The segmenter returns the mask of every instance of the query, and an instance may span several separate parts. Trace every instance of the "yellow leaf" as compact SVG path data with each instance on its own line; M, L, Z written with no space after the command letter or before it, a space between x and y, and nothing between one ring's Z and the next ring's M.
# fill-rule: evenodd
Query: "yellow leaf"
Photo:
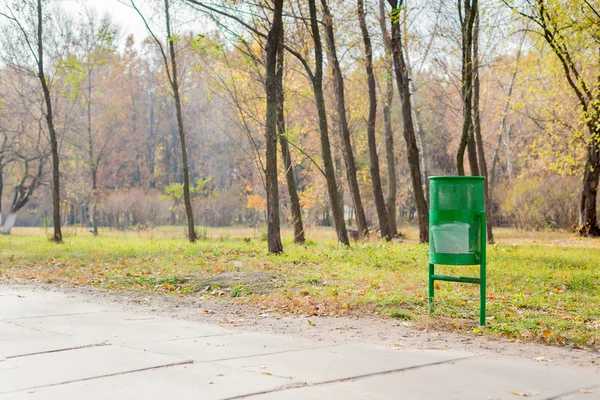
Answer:
M550 329L545 329L542 334L543 338L546 340L550 339L551 335L551 333Z

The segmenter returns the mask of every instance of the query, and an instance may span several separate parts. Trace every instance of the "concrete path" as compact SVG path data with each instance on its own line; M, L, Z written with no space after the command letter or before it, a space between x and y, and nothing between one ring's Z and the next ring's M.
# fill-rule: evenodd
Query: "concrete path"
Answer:
M218 326L122 311L113 307L86 302L77 296L19 288L0 286L0 400L17 399L203 399L254 399L258 400L295 399L514 399L521 398L577 400L600 399L600 374L590 369L557 367L530 360L489 358L465 352L433 350L406 350L355 343L338 344L263 333L242 332Z

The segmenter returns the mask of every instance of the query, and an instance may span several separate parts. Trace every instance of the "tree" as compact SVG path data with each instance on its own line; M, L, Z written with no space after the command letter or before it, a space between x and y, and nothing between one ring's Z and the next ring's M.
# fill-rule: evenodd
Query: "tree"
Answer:
M266 179L268 226L268 252L278 254L283 252L280 234L279 203L279 195L277 173L277 129L278 101L277 54L281 51L279 43L283 36L282 10L283 6L283 0L274 0L273 19L267 40L266 53L267 61L266 70L265 89L267 98L265 124L266 156Z
M463 4L459 1L458 9L461 28L461 93L463 104L463 124L461 138L457 154L457 167L458 175L465 176L464 165L464 152L468 149L470 167L472 175L479 175L479 169L473 131L473 34L478 7L478 0L464 0Z
M19 2L12 7L7 4L5 12L0 12L2 16L6 18L20 36L23 46L27 49L35 67L35 74L39 80L44 98L45 109L44 111L51 149L53 216L53 225L54 229L53 238L54 243L62 243L60 203L60 175L59 160L58 135L55 127L52 97L50 89L50 81L46 75L45 64L45 41L47 37L44 32L44 28L48 19L42 6L42 0L37 0L35 3L31 1L24 5ZM13 10L21 11L22 19L17 16ZM20 67L29 68L20 64Z
M301 206L296 183L296 178L293 166L288 140L286 134L285 109L284 111L285 96L283 83L284 63L284 57L285 51L283 47L283 30L281 30L282 36L279 43L279 48L277 57L277 82L278 88L277 98L278 102L277 109L277 115L278 133L282 155L288 190L290 198L292 218L292 222L294 230L294 243L302 244L306 242L303 223Z
M385 95L383 96L383 110L385 145L387 172L387 188L386 201L390 233L394 236L398 234L396 219L396 196L397 188L396 165L394 153L394 138L392 125L391 110L394 96L393 77L393 65L391 43L391 39L387 27L387 21L385 9L385 0L379 0L379 20L385 52L384 62L385 64Z
M474 77L473 88L473 130L476 141L478 165L480 175L485 177L484 186L485 209L488 215L491 215L491 202L489 186L489 177L481 129L480 100L480 73L479 38L480 27L479 24L479 11L477 10L475 19L473 39L473 73ZM487 217L486 221L487 239L489 243L494 243L492 224L492 219Z
M419 229L419 237L421 242L428 242L429 219L427 203L424 195L420 168L419 155L419 151L417 145L412 117L411 95L408 71L404 57L400 24L400 10L403 1L389 0L388 1L392 8L391 19L391 44L397 85L402 105L403 129L404 138L406 143L408 159L413 190L418 215Z
M166 39L168 50L168 55L163 44L154 33L140 9L135 4L134 0L130 0L131 4L142 19L148 31L160 52L171 89L171 94L174 98L177 124L182 161L184 202L187 221L187 232L188 240L193 243L197 238L191 200L189 166L187 152L186 135L183 118L181 96L179 80L179 74L177 68L177 60L175 47L180 38L179 36L173 34L171 26L171 10L169 0L164 0L164 13L166 29Z
M358 0L358 17L365 48L365 65L368 81L369 105L368 128L368 141L370 165L370 170L377 213L379 221L379 226L382 238L389 241L391 237L389 222L382 188L379 167L379 160L377 152L377 147L375 135L375 126L377 114L377 101L375 77L373 69L372 50L371 40L365 19L365 12L362 0Z
M368 233L368 229L357 178L357 169L350 135L350 131L346 114L346 103L345 96L344 81L340 65L337 54L333 26L333 17L328 6L327 0L321 0L323 11L323 21L326 32L326 40L333 79L337 114L339 121L339 128L342 141L342 151L346 168L346 174L351 195L353 200L358 230L361 236L366 236Z
M100 165L110 151L109 146L114 136L107 133L102 134L99 127L94 126L93 114L92 110L95 104L95 75L100 68L109 62L115 50L115 39L117 35L117 29L107 17L97 22L96 16L92 10L86 10L85 21L82 25L80 34L81 54L74 57L71 62L75 74L84 72L80 75L84 78L78 85L83 92L83 104L85 111L86 127L84 152L87 156L87 163L91 185L91 200L92 206L90 218L92 225L92 233L98 236L98 208L99 198L98 173ZM110 120L109 116L105 114L106 118ZM112 64L109 68L116 67ZM97 77L100 82L102 77ZM105 110L109 107L101 107ZM81 61L76 59L81 57Z
M576 97L581 108L582 124L587 133L585 140L586 156L580 205L580 226L579 233L584 236L600 237L600 230L597 217L597 194L600 175L600 92L597 88L597 83L600 79L599 57L600 51L600 36L598 29L600 22L600 11L594 4L587 0L582 5L580 1L560 0L535 0L524 6L516 6L511 2L505 1L515 12L533 23L537 34L541 36L556 57L559 66L572 92ZM573 135L578 136L583 134L578 130L574 130ZM594 74L587 74L590 69Z

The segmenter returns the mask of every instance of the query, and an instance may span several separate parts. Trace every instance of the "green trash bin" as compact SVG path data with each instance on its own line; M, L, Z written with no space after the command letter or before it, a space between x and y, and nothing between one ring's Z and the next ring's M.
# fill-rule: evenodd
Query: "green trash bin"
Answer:
M486 292L486 218L484 198L484 177L478 176L438 176L430 178L430 199L429 252L428 296L430 312L433 311L435 280L480 284L480 325L485 326ZM440 265L480 265L480 278L464 277L457 277L435 274L435 264Z

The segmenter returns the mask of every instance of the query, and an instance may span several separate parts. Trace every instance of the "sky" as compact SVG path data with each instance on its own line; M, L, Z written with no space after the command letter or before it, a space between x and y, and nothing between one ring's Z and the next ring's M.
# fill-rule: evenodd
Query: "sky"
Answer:
M123 0L120 2L117 0L84 0L85 5L96 9L100 15L107 13L112 16L112 20L120 26L123 39L127 37L130 33L134 35L137 43L147 36L147 31L140 17L133 8L122 3L128 3L128 0Z

